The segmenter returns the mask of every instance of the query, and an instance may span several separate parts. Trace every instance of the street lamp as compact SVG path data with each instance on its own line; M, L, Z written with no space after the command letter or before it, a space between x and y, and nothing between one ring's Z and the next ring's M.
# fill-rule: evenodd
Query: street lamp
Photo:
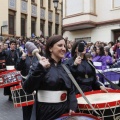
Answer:
M1 37L2 35L2 29L3 27L7 27L9 25L5 25L1 26Z
M58 7L59 0L53 0L54 6L54 7L57 13L57 10L58 10L61 12L61 18L63 18L63 16L62 11L63 13L62 6L62 1L61 4L61 8L62 9L57 9ZM62 34L63 34L63 30L62 25L63 25L63 21L61 21Z
M53 0L55 10L56 9L58 8L58 4L59 0Z

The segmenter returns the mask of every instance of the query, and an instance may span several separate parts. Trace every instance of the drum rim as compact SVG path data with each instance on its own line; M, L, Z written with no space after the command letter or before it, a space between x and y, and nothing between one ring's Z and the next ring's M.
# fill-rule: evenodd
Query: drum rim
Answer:
M111 107L116 107L114 106L120 105L120 100L116 101L115 101L103 103L92 104L93 107L98 109L101 108L102 109L103 107L103 109ZM96 90L94 91L87 92L83 93L87 96L88 95L99 93L106 93L104 91L100 90ZM91 109L91 107L87 104L82 104L78 103L78 105L81 109L82 108L86 109L84 108L89 109L87 108ZM109 89L107 90L109 94L109 92L112 93L120 93L120 90L115 90ZM77 94L76 97L77 98L82 97L82 95L81 94Z
M17 85L10 88L13 92L14 91L20 89L22 89L22 85Z
M80 113L72 113L70 116L67 112L66 114L64 114L60 117L71 116L83 116L93 118L96 120L101 120L95 116L91 115L92 114Z
M17 72L15 69L13 70L7 70L0 73L0 76L4 76L2 75L6 74L14 72Z

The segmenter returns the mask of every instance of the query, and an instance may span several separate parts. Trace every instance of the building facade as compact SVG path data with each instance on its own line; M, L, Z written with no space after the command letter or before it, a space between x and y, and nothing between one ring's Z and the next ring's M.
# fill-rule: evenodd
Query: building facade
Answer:
M69 40L80 40L84 39L84 40L93 42L98 41L105 41L103 42L115 41L116 39L120 39L120 0L63 0L63 23L64 37L68 37Z
M18 36L18 37L22 36L31 37L31 36L33 32L36 36L40 36L41 34L45 36L50 36L54 34L61 34L61 11L56 11L54 7L53 0L0 0L0 18L1 34L4 36ZM58 8L61 9L61 4L59 1Z

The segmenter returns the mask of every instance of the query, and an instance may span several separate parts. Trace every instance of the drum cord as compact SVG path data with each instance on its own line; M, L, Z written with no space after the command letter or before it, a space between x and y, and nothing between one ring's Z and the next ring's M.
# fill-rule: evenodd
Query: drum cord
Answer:
M106 79L105 75L95 68L95 66L89 61L87 62L100 74L105 78L108 83L110 83L111 86L116 89L120 90L120 87L112 82L107 78Z

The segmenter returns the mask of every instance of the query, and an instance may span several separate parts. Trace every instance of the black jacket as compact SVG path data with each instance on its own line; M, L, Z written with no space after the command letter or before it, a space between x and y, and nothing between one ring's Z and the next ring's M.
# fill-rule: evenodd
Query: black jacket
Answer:
M18 59L21 55L21 54L19 50L10 51L12 50L4 50L6 51L2 51L0 54L0 58L4 56L5 57L6 65L16 65L17 58Z
M68 94L67 95L67 101L65 102L49 104L47 103L41 103L37 101L36 100L36 104L37 108L36 107L37 120L52 120L59 117L63 114L68 112L70 109L76 111L77 105L77 101L75 95L74 87L69 77L61 65L61 63L58 63L56 67L53 61L50 61L51 65L50 68L46 69L39 63L33 65L29 72L27 80L25 81L23 86L25 91L29 93L33 92L35 90L46 90L55 91L66 90Z
M72 58L68 59L65 63L67 65L71 72L74 77L79 85L83 91L84 92L90 91L93 90L100 89L100 84L97 82L96 77L96 73L94 68L84 59L82 61L80 65L75 66L74 63L74 58ZM76 88L76 93L77 95L78 91ZM88 78L87 79L85 75L87 75Z

